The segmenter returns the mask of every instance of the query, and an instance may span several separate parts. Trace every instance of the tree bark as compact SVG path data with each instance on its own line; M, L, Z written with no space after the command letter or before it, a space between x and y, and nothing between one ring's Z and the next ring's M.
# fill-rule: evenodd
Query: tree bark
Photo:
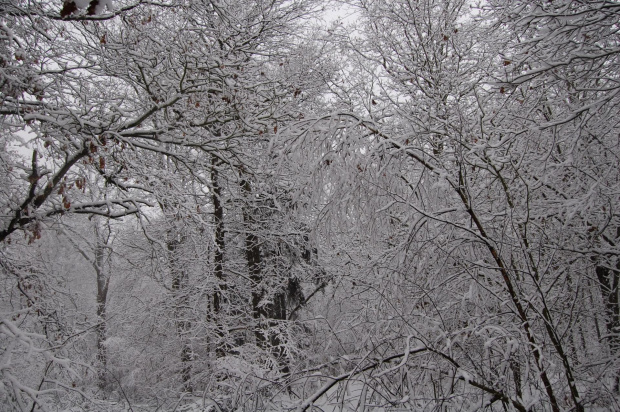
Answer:
M223 300L224 298L223 293L227 290L227 286L223 269L225 241L224 209L222 203L222 192L219 180L218 164L216 156L211 156L211 172L213 215L215 230L214 274L217 282L213 296L213 315L217 328L217 334L220 340L216 344L216 357L222 357L227 353L226 346L224 328L221 322L221 316Z
M104 269L104 260L105 246L99 238L98 233L94 253L94 268L96 272L97 294L96 298L97 312L97 319L98 323L96 328L97 338L97 359L99 363L98 374L98 385L101 390L105 389L107 381L106 377L107 363L107 352L105 342L107 338L107 320L106 316L107 304L107 297L110 277L106 273Z
M287 320L286 307L287 292L285 288L275 291L272 298L272 303L261 305L266 293L263 283L263 258L260 245L260 240L254 231L256 224L251 204L247 204L243 211L244 224L246 229L245 248L246 259L248 264L249 276L252 283L252 313L256 323L255 332L255 338L258 346L271 352L272 356L277 360L283 373L288 373L289 369L280 335L276 330L280 322ZM242 180L241 187L249 203L252 198L252 186L247 180Z
M167 247L169 254L169 260L172 279L172 283L171 287L173 294L175 309L176 326L178 337L182 343L181 354L181 377L183 384L183 392L193 392L191 380L191 373L192 351L187 341L186 336L191 327L191 323L186 317L184 308L187 304L187 297L185 289L185 274L179 261L179 255L178 247L182 242L174 237L179 236L175 233L169 233L169 237L167 243Z
M618 288L620 277L620 262L616 264L616 270L603 266L597 266L595 270L599 283L601 293L605 306L605 310L606 326L608 337L609 346L612 357L616 356L619 352L620 346L620 308L618 300ZM620 371L616 371L616 375L614 381L614 393L620 393Z
M250 183L246 180L242 180L240 183L242 189L248 200L248 204L243 208L243 216L246 233L245 240L245 252L246 260L248 265L249 277L252 282L251 302L252 306L252 315L256 322L255 331L256 344L263 349L267 347L266 332L263 330L265 325L262 318L268 318L269 314L265 306L260 305L265 293L262 283L262 263L259 239L253 231L255 222L252 212L250 202L252 189Z

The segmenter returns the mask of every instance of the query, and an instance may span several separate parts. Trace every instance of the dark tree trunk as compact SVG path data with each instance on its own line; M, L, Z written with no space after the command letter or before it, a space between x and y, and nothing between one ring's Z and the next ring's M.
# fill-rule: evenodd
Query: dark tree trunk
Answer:
M620 307L618 304L618 287L620 276L620 261L616 266L616 270L603 266L597 266L595 269L605 307L605 315L608 338L609 345L612 357L619 353L620 345ZM620 393L620 371L616 371L616 376L614 380L614 392Z
M188 392L192 392L191 375L192 349L187 342L186 336L191 327L191 322L188 320L184 309L187 305L187 295L185 290L185 274L179 261L179 254L178 247L182 241L175 238L176 234L174 233L168 235L173 238L168 239L167 244L172 281L171 289L172 289L175 307L176 328L179 338L182 343L181 354L181 377L183 384L183 391Z
M620 309L618 292L618 288L620 281L620 260L617 260L615 265L604 265L599 262L595 268L595 272L597 276L600 292L605 306L604 315L606 329L608 337L607 339L612 357L617 356L620 352ZM615 393L620 393L620 370L615 371L614 388ZM605 237L608 244L615 247L620 237L620 227L617 227L614 241ZM591 259L596 261L596 256Z
M96 300L97 308L97 325L96 329L97 337L97 359L99 363L98 376L98 385L101 390L105 389L107 381L106 377L107 361L107 353L105 343L107 336L107 321L106 317L108 288L110 277L106 275L104 268L104 259L105 247L98 238L94 252L94 267L96 272L97 294Z
M255 221L251 204L252 194L251 184L246 180L242 180L241 186L248 200L248 204L244 208L243 212L244 224L246 229L245 246L245 253L248 266L249 276L252 283L252 315L256 322L255 333L256 342L259 347L265 349L269 346L273 346L273 339L268 339L268 328L272 310L265 305L260 304L264 297L265 293L264 287L262 283L262 260L259 239L254 232L255 228Z
M224 212L222 204L222 194L217 166L217 159L212 155L211 164L212 196L213 210L213 214L215 226L215 234L214 272L217 282L216 289L213 294L213 314L217 327L217 333L220 341L216 343L216 357L223 357L226 353L226 347L224 327L221 323L221 315L223 300L223 294L227 290L227 286L223 270L224 253L225 247Z
M269 351L279 364L281 372L286 373L290 371L280 327L288 319L287 306L292 301L294 306L304 300L298 280L289 277L286 283L278 285L275 290L266 290L265 281L265 262L269 261L268 257L272 254L280 258L286 253L276 247L276 250L261 250L261 240L255 231L260 228L260 222L257 222L257 213L260 217L260 209L254 205L255 200L250 182L246 180L241 180L240 185L247 201L243 209L243 216L246 233L245 240L245 253L248 266L249 277L252 283L252 314L255 321L255 338L258 346ZM304 248L302 252L302 258L308 262L312 259L312 250ZM285 274L286 270L275 268L276 276ZM268 304L260 304L266 298L270 300ZM304 237L304 246L307 246L308 238Z
M518 399L522 399L522 390L521 373L521 369L519 359L513 358L510 363L511 369L513 373L513 377L515 388L515 392Z
M252 283L252 290L251 294L252 306L252 315L256 322L255 336L258 346L265 349L267 341L266 336L267 332L263 330L265 326L263 320L269 317L269 314L265 307L260 305L265 293L262 283L262 264L260 247L258 238L253 231L255 221L252 215L251 205L244 207L243 214L244 222L246 230L245 243L245 253L248 266L249 276ZM250 183L242 180L241 185L249 200L251 197L251 188Z
M286 291L281 291L275 295L270 318L274 320L270 322L270 326L275 328L281 321L285 321L287 319L286 308ZM277 359L283 373L289 373L289 368L285 351L278 333L272 333L270 342L272 349L272 353Z

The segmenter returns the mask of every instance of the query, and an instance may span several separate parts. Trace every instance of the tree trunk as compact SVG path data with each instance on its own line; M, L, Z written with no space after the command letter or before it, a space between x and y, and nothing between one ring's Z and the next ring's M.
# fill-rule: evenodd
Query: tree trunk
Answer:
M620 259L615 262L615 270L611 266L613 265L602 265L600 261L595 268L595 272L597 276L600 292L605 306L604 315L605 323L608 339L607 338L611 357L614 358L620 351L620 309L618 293L618 287L620 283ZM620 394L620 370L615 370L614 387L613 389L616 394ZM620 227L616 227L616 232L615 241L620 240ZM612 246L616 246L614 241L606 238L607 242ZM596 256L591 259L596 261Z
M287 373L289 369L281 339L277 329L280 322L287 319L286 310L286 289L275 291L271 304L261 305L266 292L262 283L263 279L263 260L258 236L253 232L256 223L250 204L244 208L243 215L246 230L245 249L246 259L248 263L249 275L252 285L252 313L256 323L255 336L258 347L269 350L278 362L283 373ZM249 181L243 180L241 186L248 200L252 199L251 193L252 189Z
M171 289L173 293L177 333L182 344L181 353L181 377L183 384L183 392L192 392L191 375L192 350L187 341L186 336L191 327L191 322L186 318L186 314L184 309L187 305L187 298L184 281L186 276L179 261L178 250L181 241L175 238L176 234L169 234L169 238L167 244L172 281Z
M247 205L243 211L243 216L246 233L245 242L245 253L248 266L249 276L252 283L252 290L251 294L252 306L252 315L256 322L255 331L255 337L258 346L264 349L267 345L266 333L263 318L268 318L269 314L265 307L260 305L265 293L262 284L262 264L260 247L258 238L253 231L255 221L252 215L251 205ZM248 200L251 199L251 186L248 181L242 180L240 184Z
M212 156L211 161L212 199L213 205L213 214L215 226L215 234L214 272L217 283L216 288L213 294L213 315L217 328L217 333L220 341L216 343L216 357L223 357L226 353L226 347L224 327L221 323L221 314L223 299L223 293L227 288L223 271L223 265L225 244L224 217L224 211L221 200L221 188L219 182L219 176L217 168L217 160L215 156Z
M618 304L618 287L620 276L620 262L616 264L616 270L611 269L603 266L597 266L595 269L605 307L606 329L607 329L609 346L612 358L619 354L620 344L620 307ZM614 381L614 392L620 393L620 371L616 371L616 375Z
M105 246L97 236L94 254L94 268L96 272L97 294L96 300L97 310L97 325L96 329L97 337L97 361L99 362L98 377L98 385L101 390L104 390L107 382L106 376L107 364L107 353L105 343L107 336L107 321L106 316L108 288L110 277L106 275L104 268L104 258Z

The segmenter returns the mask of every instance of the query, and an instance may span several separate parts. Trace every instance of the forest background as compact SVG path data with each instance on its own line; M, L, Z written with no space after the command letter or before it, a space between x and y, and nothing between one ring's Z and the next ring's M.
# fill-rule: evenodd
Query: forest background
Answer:
M620 2L603 0L391 0L314 1L303 0L0 0L0 406L5 411L247 411L274 410L575 411L620 409L619 203L620 191ZM332 7L348 10L349 19L321 21Z

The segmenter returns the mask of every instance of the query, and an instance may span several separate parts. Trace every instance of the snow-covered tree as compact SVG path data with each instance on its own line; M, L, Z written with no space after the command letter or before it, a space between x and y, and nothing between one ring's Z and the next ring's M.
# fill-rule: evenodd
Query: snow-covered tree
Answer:
M300 156L297 146L313 145L308 156L323 166L314 172L324 192L326 234L330 233L336 257L355 270L341 270L342 290L333 291L341 305L325 317L349 328L337 327L341 370L301 405L305 408L340 385L364 388L355 402L379 401L414 408L466 405L523 410L539 405L554 410L615 405L617 348L616 344L617 272L615 253L616 226L613 208L617 169L615 162L615 73L617 12L614 4L563 1L558 3L499 2L472 9L466 1L431 1L353 2L362 23L347 44L372 82L366 104L358 99L344 102L358 111L314 118L292 130L288 147L292 156Z
M591 408L617 408L620 385L620 280L618 202L617 67L620 6L608 1L577 1L353 0L345 2L350 18L313 29L322 2L308 0L142 1L121 0L9 1L0 4L0 279L5 284L0 301L0 397L12 410L60 409L83 402L106 410L114 401L180 410L186 401L221 410L309 409L338 402L340 409L367 410L376 407L434 410L460 409L581 411Z

